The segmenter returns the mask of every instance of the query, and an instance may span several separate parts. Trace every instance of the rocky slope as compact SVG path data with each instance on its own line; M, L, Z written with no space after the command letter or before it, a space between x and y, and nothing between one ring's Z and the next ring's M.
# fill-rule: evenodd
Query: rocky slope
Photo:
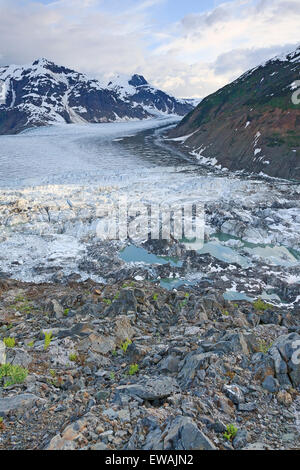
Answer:
M170 136L183 144L185 149L192 153L201 163L225 167L231 170L246 170L247 172L264 173L271 176L300 180L300 106L297 94L300 66L300 47L292 53L271 60L246 73L237 80L202 100L196 109L186 116ZM294 93L294 102L291 100Z
M111 85L105 88L99 81L90 79L85 75L55 64L45 59L40 59L28 65L0 67L0 134L12 134L17 133L27 128L46 125L54 123L88 123L110 122L127 119L143 119L155 116L159 113L184 115L194 108L191 104L174 98L148 85L143 77L133 76L129 84L130 94L124 93Z
M0 368L0 448L5 449L96 450L115 449L138 450L299 449L300 389L299 343L300 337L299 311L291 314L260 302L255 304L226 302L211 289L186 288L170 292L150 282L140 282L130 279L105 285L92 282L57 284L25 284L3 278L0 282L0 353L4 362L3 339L6 344L6 366Z

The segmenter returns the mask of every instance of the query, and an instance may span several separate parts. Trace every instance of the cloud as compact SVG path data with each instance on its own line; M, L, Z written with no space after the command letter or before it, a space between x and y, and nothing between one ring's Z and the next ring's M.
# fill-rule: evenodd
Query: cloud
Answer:
M39 0L0 0L0 64L15 63L19 64L31 62L38 57L44 57L86 73L91 76L109 78L114 73L142 73L152 83L177 96L204 96L214 91L261 62L298 44L300 2L291 0L237 0L229 1L207 11L186 15L175 23L167 25L163 31L158 28L155 16L163 3L169 3L172 9L173 0L112 0L108 3L103 0L57 0L46 4Z
M270 58L282 53L289 53L295 46L295 44L288 44L283 46L279 44L274 46L266 48L250 49L236 49L220 55L212 65L212 67L216 75L232 74L234 76L241 73L246 70L253 68L262 63L263 63L266 58Z
M177 81L177 86L173 85L173 91L177 94L187 94L191 89L193 95L207 95L236 78L247 70L272 57L282 52L291 50L299 44L299 25L300 3L295 1L273 0L237 0L225 3L207 12L185 16L178 24L170 39L159 45L155 52L157 57L163 57L163 63L167 62L181 64L179 77L184 78L183 64L186 64L186 86L180 85L181 81Z

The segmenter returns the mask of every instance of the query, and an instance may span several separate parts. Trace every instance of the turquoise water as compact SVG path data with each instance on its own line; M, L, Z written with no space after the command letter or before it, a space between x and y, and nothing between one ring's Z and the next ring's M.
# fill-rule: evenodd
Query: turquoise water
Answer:
M241 293L236 291L227 290L223 295L224 299L228 301L240 301L244 300L252 302L256 299L255 298L247 296L245 293Z
M251 262L245 257L240 255L233 249L229 247L223 245L217 241L212 241L204 244L203 248L196 251L200 254L209 254L221 261L228 263L238 263L241 267L246 268L250 266Z
M286 266L295 266L299 264L300 254L294 250L289 249L285 247L265 244L254 244L230 235L221 233L223 234L213 234L214 239L205 243L201 249L198 249L196 240L194 249L200 254L208 254L221 261L228 263L236 263L242 268L247 268L255 263L253 256L257 256L266 260L271 264ZM169 264L174 267L181 267L183 263L178 259L165 256L158 256L149 252L145 249L134 245L130 245L120 252L120 258L126 262L141 262L150 265L160 264L161 265ZM182 286L190 286L197 285L201 278L202 274L200 271L192 276L189 274L184 278L175 278L153 279L153 281L159 281L161 286L169 290L176 289ZM252 302L256 299L244 293L228 289L223 295L225 300L230 301L248 301ZM282 302L276 294L272 293L263 292L260 297L266 301ZM235 247L222 245L230 240L235 240L240 243ZM189 242L192 250L194 242ZM238 253L241 249L243 254Z
M169 263L172 267L178 267L182 266L182 262L177 259L163 256L158 256L154 254L150 253L145 249L140 247L136 247L135 245L130 245L123 249L120 253L120 257L123 261L128 262L142 262L149 265L156 264L164 265Z

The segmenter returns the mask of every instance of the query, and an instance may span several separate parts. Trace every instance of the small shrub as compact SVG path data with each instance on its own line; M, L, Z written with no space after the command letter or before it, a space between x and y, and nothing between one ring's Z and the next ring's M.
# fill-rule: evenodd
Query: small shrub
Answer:
M15 346L15 338L9 337L5 338L4 337L3 341L6 347L9 348L14 348Z
M46 333L45 331L44 335L45 335L44 344L44 348L45 352L49 347L52 339L52 332Z
M15 298L15 304L11 306L12 309L21 313L28 314L34 309L32 302L30 302L23 296L19 296Z
M4 383L4 387L7 387L15 384L22 383L23 383L26 378L28 374L28 370L18 365L5 364L1 366L0 367L0 380L7 378L8 380Z
M257 311L264 311L273 307L269 304L265 303L262 299L257 299L253 304L254 309Z
M124 283L122 286L122 288L135 287L135 283L136 282L132 281L129 283Z
M121 344L121 348L124 354L126 354L127 350L129 345L132 344L132 341L128 339Z
M272 346L273 344L272 342L268 343L264 340L260 340L258 344L258 352L260 352L266 354Z
M130 365L129 371L129 375L131 375L131 376L136 374L138 372L139 368L138 364L134 364Z
M223 437L229 441L232 441L237 434L238 430L237 427L232 424L228 424L230 425L227 425L227 430L224 434Z
M116 373L112 372L110 374L110 378L113 382L115 379L115 374Z
M76 353L73 353L69 355L69 360L72 362L76 362L78 361L78 357Z

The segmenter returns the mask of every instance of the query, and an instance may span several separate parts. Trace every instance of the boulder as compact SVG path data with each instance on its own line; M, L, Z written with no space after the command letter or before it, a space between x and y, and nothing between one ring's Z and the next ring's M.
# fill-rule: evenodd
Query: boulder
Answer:
M136 384L120 386L116 388L116 393L124 393L131 396L137 396L143 400L152 401L162 399L167 397L177 392L179 388L176 380L170 377L165 377L163 378L154 378Z

